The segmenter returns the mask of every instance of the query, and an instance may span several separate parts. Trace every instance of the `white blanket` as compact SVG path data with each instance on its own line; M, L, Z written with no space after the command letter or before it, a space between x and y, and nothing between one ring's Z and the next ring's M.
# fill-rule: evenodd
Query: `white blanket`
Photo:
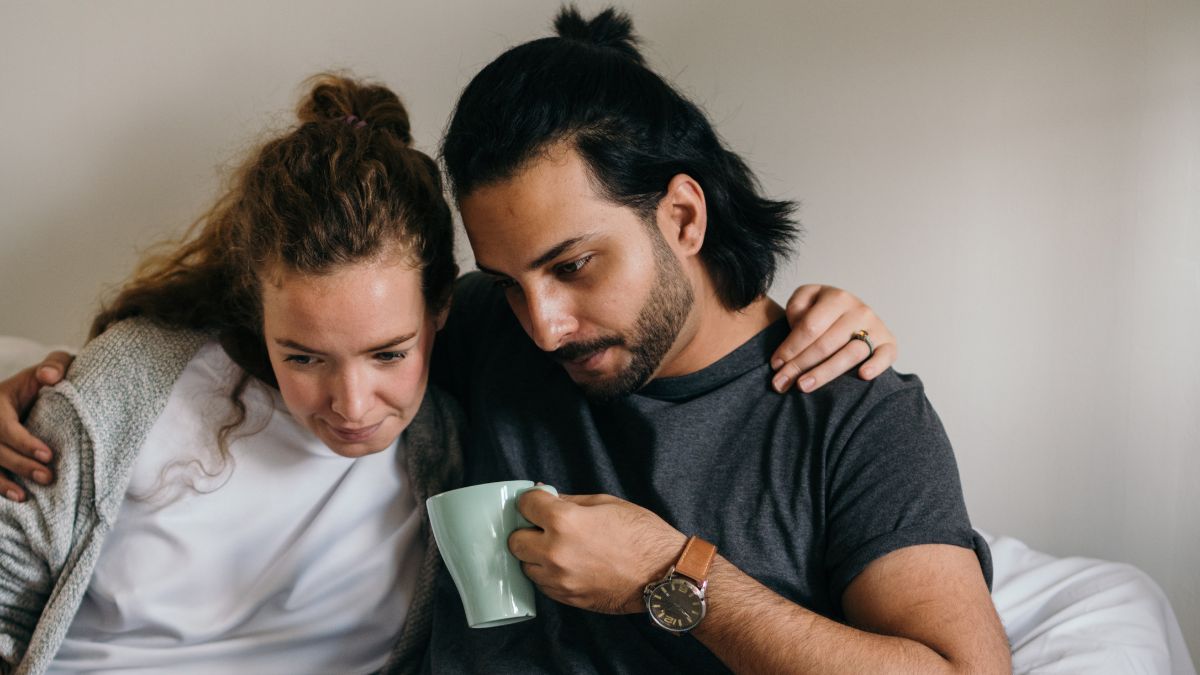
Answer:
M992 552L994 565L993 599L1004 624L1013 652L1013 667L1015 673L1109 673L1195 675L1195 669L1171 605L1159 586L1145 573L1131 565L1078 557L1058 558L1033 550L1014 538L986 536Z

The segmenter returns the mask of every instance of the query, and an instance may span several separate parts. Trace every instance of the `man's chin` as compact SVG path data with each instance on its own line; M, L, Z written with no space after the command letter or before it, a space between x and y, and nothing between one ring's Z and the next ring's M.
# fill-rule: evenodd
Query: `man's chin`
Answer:
M584 374L579 374L568 372L574 382L588 399L598 402L608 402L628 396L642 387L645 379L626 369L614 375L601 376Z

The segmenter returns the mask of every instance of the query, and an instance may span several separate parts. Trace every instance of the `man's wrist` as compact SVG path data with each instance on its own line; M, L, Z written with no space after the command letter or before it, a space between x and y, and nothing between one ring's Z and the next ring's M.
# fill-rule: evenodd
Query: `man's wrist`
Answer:
M672 528L670 533L657 538L660 543L649 548L649 554L643 557L643 566L644 573L640 575L641 579L641 584L632 590L632 594L625 604L626 613L646 613L646 607L644 597L644 590L647 585L662 580L678 559L687 543L688 536Z

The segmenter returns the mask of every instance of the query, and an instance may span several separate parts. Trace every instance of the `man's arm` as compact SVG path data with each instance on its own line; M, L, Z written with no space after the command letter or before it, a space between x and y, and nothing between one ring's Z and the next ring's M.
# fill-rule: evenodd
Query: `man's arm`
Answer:
M954 545L922 545L898 549L872 562L850 584L843 597L843 608L853 627L823 617L774 593L719 555L714 562L707 585L708 613L693 635L737 673L825 672L870 673L1011 672L1007 643L974 552ZM523 561L526 574L552 599L581 608L608 613L644 613L641 592L646 583L662 578L682 550L686 537L650 511L608 495L556 497L533 490L521 497L520 508L527 518L542 529L520 529L510 537L510 550Z
M25 505L0 501L0 663L12 669L32 655L29 650L37 627L69 557L76 527L84 521L79 505L84 485L90 485L91 469L82 465L86 435L75 409L61 393L52 392L40 399L29 417L30 429L77 460L65 463L54 485L49 487L33 485L29 489L29 500ZM48 660L50 655L40 651L34 658Z
M11 479L9 471L42 485L47 485L54 479L49 465L53 458L51 448L23 427L20 420L31 408L41 387L55 385L61 380L72 359L67 352L57 351L51 353L40 363L20 371L0 384L0 495L11 501L25 501L26 491Z
M709 581L709 614L695 630L695 636L735 672L744 673L994 673L1011 673L1010 654L1004 631L995 611L974 551L950 545L921 545L897 550L873 562L851 583L842 599L850 627L812 612L772 592L720 557L714 564Z

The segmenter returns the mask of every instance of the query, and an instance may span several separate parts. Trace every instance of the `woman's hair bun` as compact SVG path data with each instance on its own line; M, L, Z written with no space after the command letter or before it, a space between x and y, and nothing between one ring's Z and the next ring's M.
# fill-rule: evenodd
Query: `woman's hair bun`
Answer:
M634 32L631 18L625 13L610 7L602 11L589 21L583 17L574 5L563 7L554 22L554 28L560 38L582 42L601 47L615 50L639 64L644 64L644 60L638 49L640 41Z
M353 125L369 125L372 129L388 130L406 145L411 145L412 139L408 112L397 95L385 86L360 81L343 75L332 73L323 73L312 77L306 82L311 88L310 94L301 101L297 114L301 124L329 121L336 121Z

